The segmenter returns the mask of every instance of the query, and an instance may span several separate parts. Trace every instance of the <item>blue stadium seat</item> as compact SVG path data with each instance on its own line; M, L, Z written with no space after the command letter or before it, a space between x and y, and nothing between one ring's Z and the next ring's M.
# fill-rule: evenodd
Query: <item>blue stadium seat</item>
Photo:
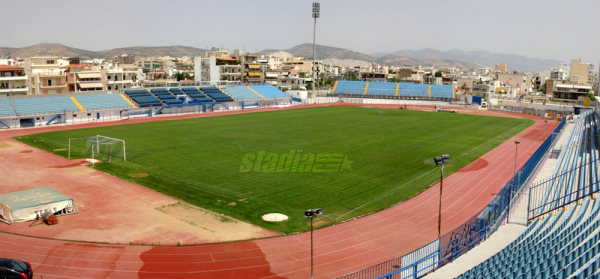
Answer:
M359 95L363 95L366 84L366 81L346 81L342 80L337 82L337 85L334 93L337 94L344 94Z
M224 87L224 91L228 93L230 95L236 100L254 100L261 99L261 97L256 94L246 86L230 86L225 88Z
M207 96L213 99L217 102L230 102L234 100L229 96L220 91L218 88L214 87L203 87L199 89L201 90L200 91L204 92Z
M94 94L92 95L76 95L74 96L83 107L85 109L89 111L92 110L119 109L117 108L131 108L130 104L122 98L120 94Z
M372 81L374 82L370 82L367 91L367 95L388 95L395 96L396 92L397 83L395 82L388 82Z
M289 96L277 88L272 85L250 85L249 87L251 88L267 99L284 98L290 98Z
M0 97L0 117L11 116L15 116L16 114L11 105L9 99L4 97Z
M12 98L11 101L18 115L26 115L45 114L65 112L71 112L80 111L73 101L67 96L46 96L42 97L34 97Z

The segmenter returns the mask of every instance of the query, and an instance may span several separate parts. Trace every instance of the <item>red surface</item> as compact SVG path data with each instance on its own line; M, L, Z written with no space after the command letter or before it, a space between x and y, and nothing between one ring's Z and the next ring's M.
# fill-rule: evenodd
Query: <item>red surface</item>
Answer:
M41 275L45 278L220 278L308 278L310 273L309 232L294 235L249 241L176 247L165 247L104 245L69 242L4 234L0 234L0 255L31 261L37 276ZM439 185L435 185L415 197L391 208L351 221L315 231L315 274L317 278L329 278L357 270L405 254L437 238L437 212ZM487 204L493 196L512 176L514 164L514 144L512 139L507 141L464 168L444 179L442 234L463 223ZM513 138L521 141L517 162L520 167L559 123L550 121L545 129L543 120L535 119L535 124ZM124 124L119 122L11 131L1 133L0 137L61 129L70 129L91 126ZM459 109L461 113L476 113L516 117L528 117L517 114ZM158 119L139 119L128 122L156 121ZM431 106L418 109L432 110ZM201 115L215 115L219 113Z

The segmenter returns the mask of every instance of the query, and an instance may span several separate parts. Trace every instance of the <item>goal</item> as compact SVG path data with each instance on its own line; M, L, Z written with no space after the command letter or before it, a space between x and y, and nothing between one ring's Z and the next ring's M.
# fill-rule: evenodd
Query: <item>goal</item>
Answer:
M126 144L125 140L99 135L83 138L69 138L68 151L68 158L71 159L71 157L78 158L86 157L110 163L115 160L121 160L126 161Z

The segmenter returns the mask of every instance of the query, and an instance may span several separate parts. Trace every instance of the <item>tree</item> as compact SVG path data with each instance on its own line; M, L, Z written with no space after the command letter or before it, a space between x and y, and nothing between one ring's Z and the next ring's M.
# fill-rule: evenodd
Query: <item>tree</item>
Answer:
M188 73L180 72L175 72L177 73L173 74L172 78L177 79L175 80L179 81L187 79L192 79L192 78Z
M357 74L353 71L346 71L344 74L344 80L358 80Z
M443 75L441 71L436 71L435 73L435 77L442 77Z

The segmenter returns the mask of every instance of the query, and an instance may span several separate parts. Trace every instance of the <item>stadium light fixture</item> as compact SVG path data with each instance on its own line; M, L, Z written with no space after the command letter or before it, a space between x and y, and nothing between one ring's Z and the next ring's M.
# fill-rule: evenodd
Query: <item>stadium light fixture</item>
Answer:
M434 157L434 161L436 165L440 168L440 185L439 202L438 223L438 240L441 236L441 230L442 208L442 204L443 182L443 173L444 165L448 164L450 159L449 155L447 154L442 154L442 155Z
M305 217L310 218L310 230L311 250L311 279L314 278L313 265L314 267L313 248L313 219L319 215L321 215L323 212L321 208L317 208L319 209L309 209L304 212Z
M513 192L519 183L519 181L516 174L517 164L518 146L520 143L519 139L514 141L515 147L515 155L514 166L513 183L512 187L510 187L509 197L507 208L507 223L508 223L510 215L510 210L513 197Z
M316 21L320 16L320 3L316 2L312 2L312 18L314 19L313 30L313 62L312 60L313 67L312 71L313 71L312 79L313 85L312 83L313 93L314 93L316 86Z

